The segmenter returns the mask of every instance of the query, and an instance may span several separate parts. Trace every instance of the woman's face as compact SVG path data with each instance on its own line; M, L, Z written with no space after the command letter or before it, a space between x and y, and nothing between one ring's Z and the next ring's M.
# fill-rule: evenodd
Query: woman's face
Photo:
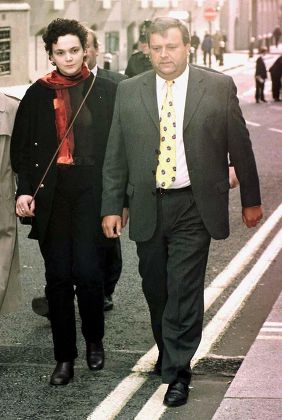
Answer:
M84 57L86 53L83 49L79 38L76 35L69 34L62 36L58 37L58 40L56 44L54 42L52 45L52 53L50 58L56 65L61 73L66 76L73 76L79 73L81 69L83 62Z

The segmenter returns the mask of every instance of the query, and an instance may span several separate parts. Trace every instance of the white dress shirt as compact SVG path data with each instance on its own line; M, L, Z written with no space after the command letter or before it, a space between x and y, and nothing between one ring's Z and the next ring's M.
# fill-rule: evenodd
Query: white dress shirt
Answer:
M182 188L190 185L190 181L186 159L183 138L183 123L187 89L188 85L189 70L189 66L187 65L186 69L179 77L175 79L172 87L173 93L173 101L176 117L176 179L169 188ZM157 75L156 76L156 88L159 116L162 105L167 89L166 80Z

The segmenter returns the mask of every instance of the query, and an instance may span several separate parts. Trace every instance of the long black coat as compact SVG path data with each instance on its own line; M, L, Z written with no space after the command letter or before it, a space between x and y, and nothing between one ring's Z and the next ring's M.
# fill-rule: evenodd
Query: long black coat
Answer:
M58 145L53 104L53 100L56 92L36 81L27 91L20 104L17 114L11 141L11 161L13 170L18 174L18 183L17 196L24 194L32 195L37 187L44 172ZM93 186L94 193L97 197L97 205L93 212L93 217L97 217L97 240L106 241L101 229L100 214L102 183L102 169L105 151L112 118L117 84L109 80L97 77L91 92L85 101L92 115L95 134L93 141L95 145L95 156L96 160L94 169ZM56 158L35 198L36 211L29 237L33 239L38 239L41 243L44 239L52 207L53 196L56 184L57 175ZM86 93L91 83L93 76L92 73L89 78L84 81L84 93Z

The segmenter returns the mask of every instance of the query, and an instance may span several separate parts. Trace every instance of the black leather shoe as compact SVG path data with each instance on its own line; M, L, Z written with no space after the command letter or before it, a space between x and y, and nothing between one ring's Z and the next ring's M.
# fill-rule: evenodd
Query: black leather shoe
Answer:
M105 295L104 298L104 311L109 311L113 309L113 305L112 296L110 295Z
M46 297L45 296L43 297L33 298L32 301L32 311L38 315L49 318L49 310L48 301Z
M180 406L186 404L187 400L188 400L189 388L188 384L182 383L183 382L176 381L168 386L168 389L164 397L164 404L169 407L175 407Z
M86 354L87 364L90 370L101 370L104 366L104 350L102 341L99 341L95 343L87 343L86 346Z
M53 385L67 385L74 375L74 371L73 366L74 368L74 362L72 361L70 362L58 362L52 375L50 379L50 384Z

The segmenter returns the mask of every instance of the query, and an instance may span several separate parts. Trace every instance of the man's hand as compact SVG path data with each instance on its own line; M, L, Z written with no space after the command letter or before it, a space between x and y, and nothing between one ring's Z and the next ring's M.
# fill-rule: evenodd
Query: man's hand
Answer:
M260 206L256 206L258 207L247 207L242 209L242 216L243 222L248 228L255 227L259 222L262 219L263 215L262 207Z
M34 212L35 208L35 202L30 195L20 195L17 200L16 203L16 214L21 217L33 217L35 216Z
M120 236L122 231L122 217L117 215L108 215L110 216L105 216L102 221L102 226L104 234L107 238L116 238Z
M236 174L235 170L233 166L230 166L229 169L229 181L230 187L231 189L235 188L239 185L239 181L236 175Z

